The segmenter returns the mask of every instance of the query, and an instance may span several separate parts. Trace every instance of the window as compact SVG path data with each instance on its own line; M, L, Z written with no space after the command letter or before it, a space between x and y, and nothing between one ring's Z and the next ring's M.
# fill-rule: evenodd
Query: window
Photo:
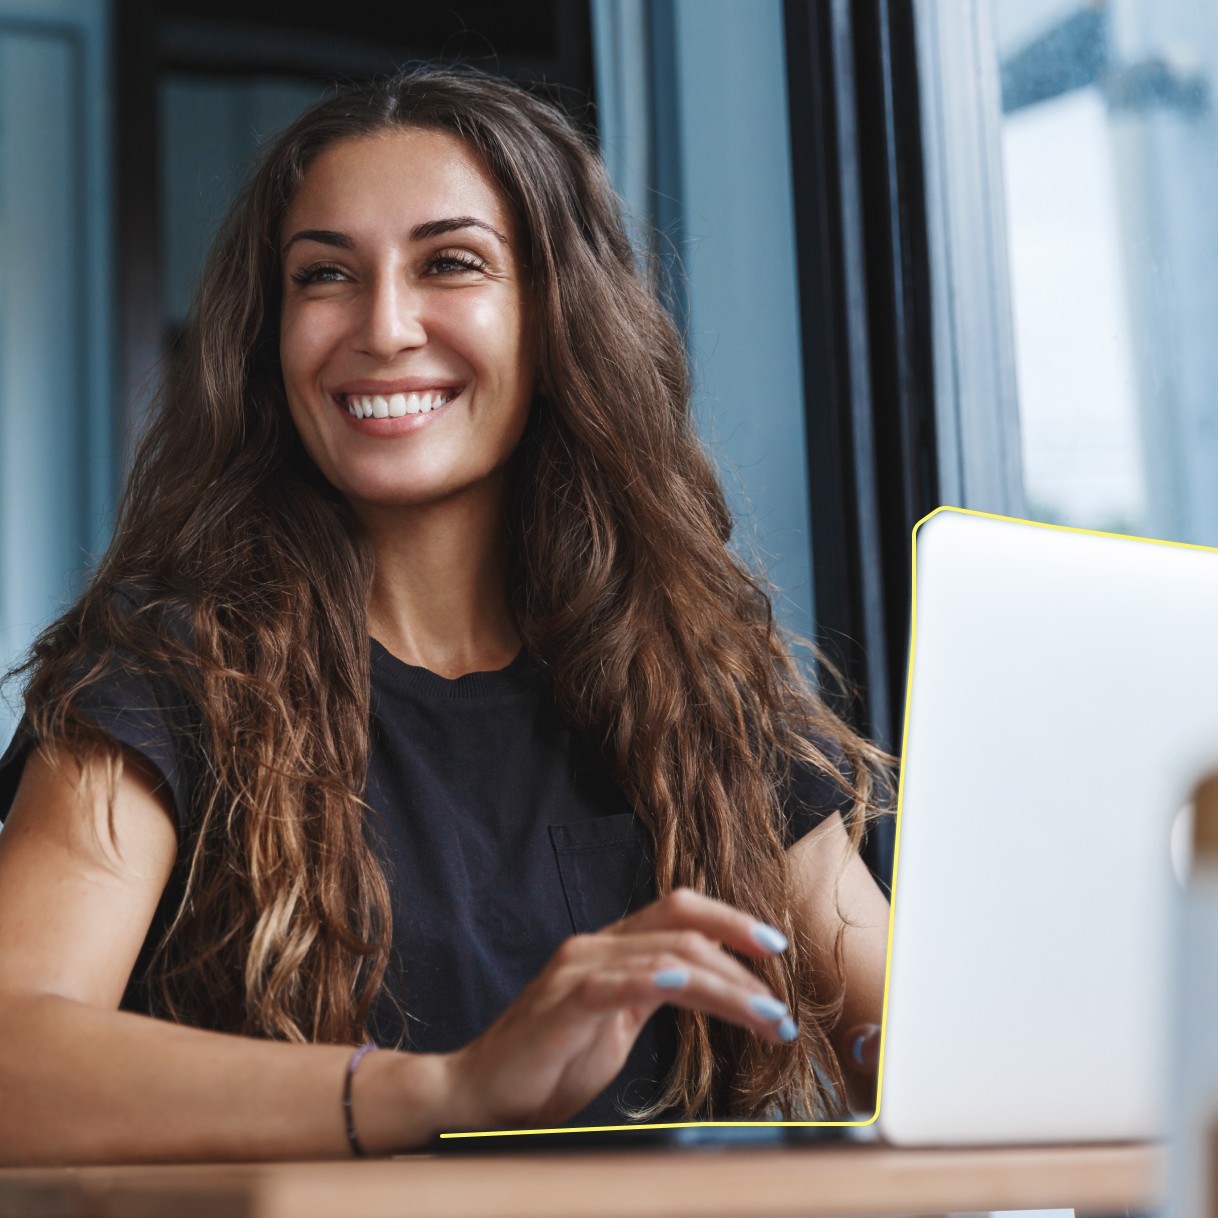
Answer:
M107 113L108 37L105 5L96 0L70 4L36 0L0 0L0 230L6 235L0 269L0 674L21 659L35 633L60 613L73 594L75 578L106 540L115 481L109 308L112 279ZM0 738L6 742L15 724L18 689L10 685L0 703Z
M927 96L941 100L972 93L976 136L944 140L936 178L945 183L967 163L983 166L988 199L967 213L1003 258L975 297L1008 335L1011 374L1005 391L971 406L1019 438L1008 465L1019 470L1018 492L1006 495L1007 511L1056 523L1218 546L1218 306L1218 134L1213 111L1213 73L1218 60L1218 9L1174 0L1145 4L1066 0L968 0L958 5L922 4ZM944 232L944 258L967 258L967 218Z

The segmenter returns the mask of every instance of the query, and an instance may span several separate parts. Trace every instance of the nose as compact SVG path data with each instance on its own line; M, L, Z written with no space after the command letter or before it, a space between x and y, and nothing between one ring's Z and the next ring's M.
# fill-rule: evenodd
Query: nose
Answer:
M355 338L358 351L387 363L405 351L425 346L427 339L427 332L422 315L423 297L391 272L376 277L367 296L365 312Z

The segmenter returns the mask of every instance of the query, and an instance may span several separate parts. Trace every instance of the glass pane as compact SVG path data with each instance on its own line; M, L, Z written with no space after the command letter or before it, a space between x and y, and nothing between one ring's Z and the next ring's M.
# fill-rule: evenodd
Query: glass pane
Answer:
M1218 133L1211 107L1210 79L1218 58L1218 5L1211 0L1107 0L992 0L1003 85L1003 156L1025 483L1029 514L1045 521L1218 545L1218 310Z
M248 79L166 73L161 80L160 116L163 223L163 293L166 327L170 333L184 321L191 306L202 263L228 207L251 170L261 144L281 131L324 92L320 84L286 78Z
M82 199L74 152L82 142L81 115L74 105L80 70L71 37L56 30L6 33L0 26L0 229L5 235L4 257L0 262L0 675L22 658L36 632L61 613L93 539L80 490L87 459L82 401L86 370L81 356L86 340L82 303L87 298L80 225ZM15 681L0 699L0 748L5 747L19 717L20 687Z

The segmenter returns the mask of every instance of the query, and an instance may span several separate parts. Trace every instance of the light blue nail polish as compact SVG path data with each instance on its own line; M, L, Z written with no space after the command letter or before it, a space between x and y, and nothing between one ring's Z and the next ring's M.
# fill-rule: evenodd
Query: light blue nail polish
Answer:
M690 979L690 973L688 969L676 967L661 970L653 975L652 981L655 986L662 989L679 989L687 985Z
M776 1029L779 1039L788 1043L798 1038L798 1027L794 1020L788 1016L781 1021Z
M861 1067L864 1063L862 1053L864 1042L866 1038L866 1033L857 1037L852 1048L852 1055L857 1064Z
M756 922L753 928L753 937L766 949L773 952L781 952L786 950L788 946L788 940L782 933L775 928L764 923Z
M788 1014L787 1006L775 998L763 995L755 995L750 997L748 1005L754 1013L768 1020L778 1021Z

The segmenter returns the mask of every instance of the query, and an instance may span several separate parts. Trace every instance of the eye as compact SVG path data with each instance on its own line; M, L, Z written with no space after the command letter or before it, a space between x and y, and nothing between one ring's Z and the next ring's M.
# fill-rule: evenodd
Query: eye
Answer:
M431 274L444 275L459 274L465 272L480 272L486 270L486 263L475 255L466 250L441 250L429 256L424 265L427 272Z
M312 284L338 282L346 278L345 272L333 265L320 263L301 268L291 274L291 280L299 286L306 286Z

